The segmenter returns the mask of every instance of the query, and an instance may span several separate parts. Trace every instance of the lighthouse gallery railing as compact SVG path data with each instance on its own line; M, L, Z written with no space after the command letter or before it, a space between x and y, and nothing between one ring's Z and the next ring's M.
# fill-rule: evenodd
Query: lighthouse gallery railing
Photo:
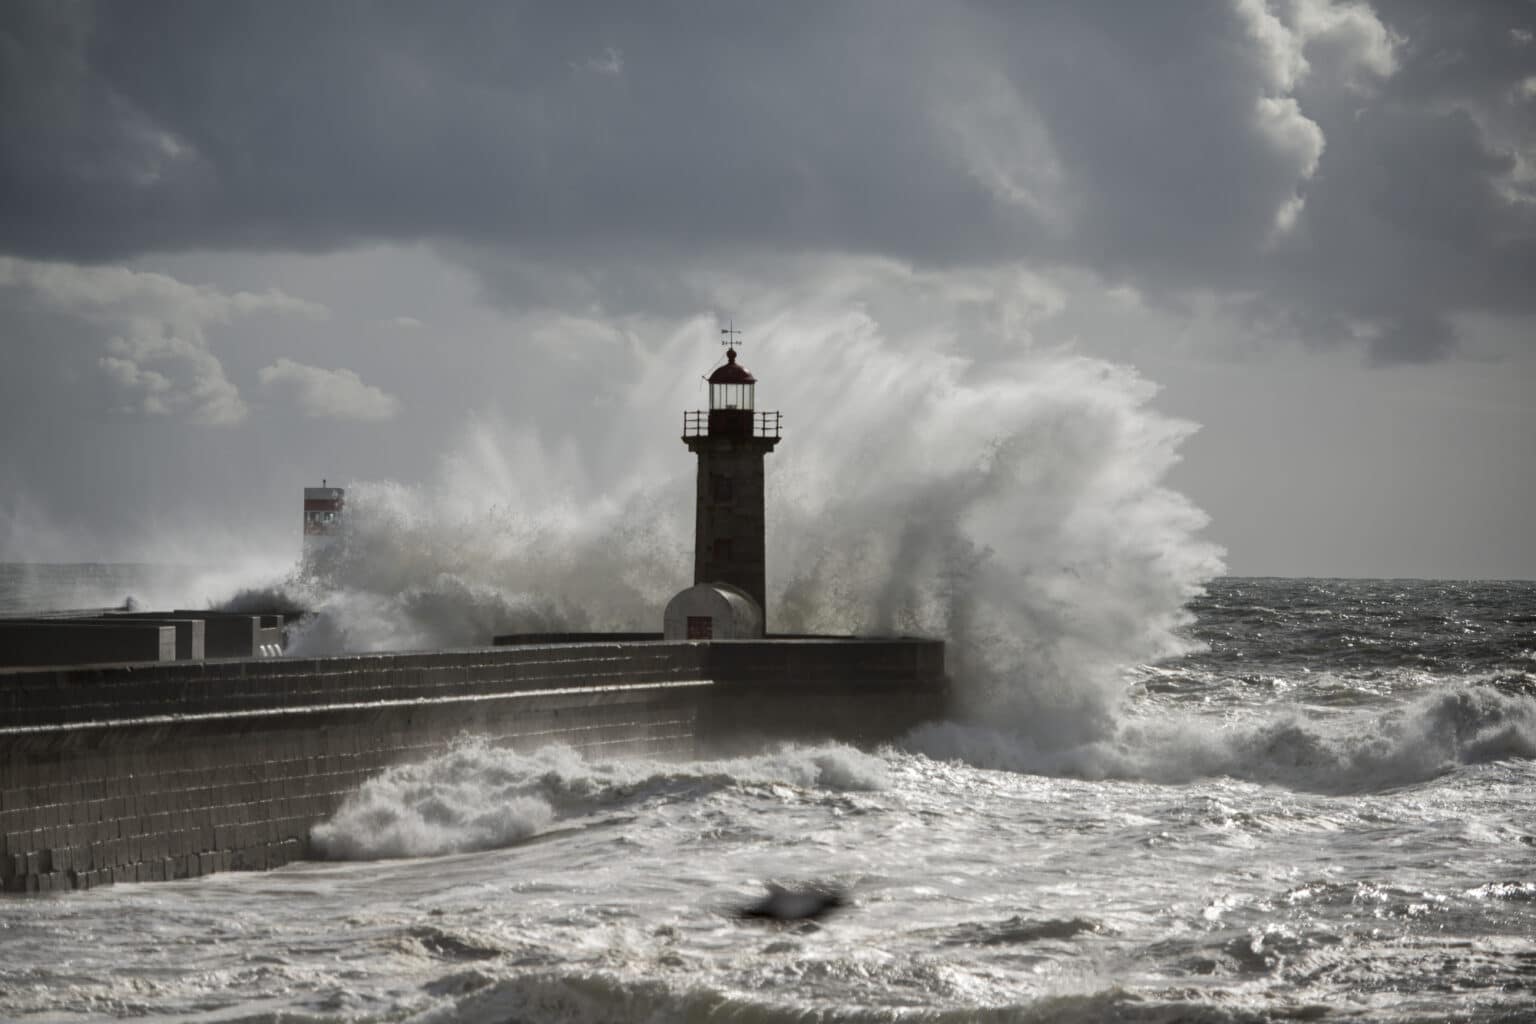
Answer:
M756 411L751 414L751 436L762 438L781 438L782 413L776 411ZM684 411L683 437L700 437L709 435L710 414L708 410Z

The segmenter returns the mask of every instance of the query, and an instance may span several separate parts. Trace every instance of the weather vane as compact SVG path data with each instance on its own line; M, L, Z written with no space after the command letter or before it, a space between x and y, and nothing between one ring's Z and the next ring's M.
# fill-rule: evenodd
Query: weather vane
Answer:
M741 333L740 331L734 328L734 318L729 321L730 326L720 329L720 333L723 337L721 343L730 348L734 348Z

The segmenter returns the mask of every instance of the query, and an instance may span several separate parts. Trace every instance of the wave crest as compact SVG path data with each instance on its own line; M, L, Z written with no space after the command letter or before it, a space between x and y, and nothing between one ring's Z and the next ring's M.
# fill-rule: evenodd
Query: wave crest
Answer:
M572 748L555 744L524 755L477 738L465 738L444 754L421 762L394 767L367 781L330 819L312 828L311 837L318 851L332 859L375 859L442 855L508 846L576 820L626 807L656 796L686 792L695 795L741 786L777 785L840 792L882 789L889 783L883 760L845 746L787 747L753 757L672 764L638 761L588 761Z
M1121 723L1112 737L1064 748L1041 746L1027 733L949 723L923 726L908 739L911 748L932 757L959 759L980 767L1097 779L1113 778L1178 784L1208 777L1227 777L1326 793L1368 792L1427 781L1464 766L1512 758L1536 758L1536 699L1483 685L1441 688L1388 711L1354 710L1321 718L1291 712L1259 722L1220 725L1196 716L1168 715Z

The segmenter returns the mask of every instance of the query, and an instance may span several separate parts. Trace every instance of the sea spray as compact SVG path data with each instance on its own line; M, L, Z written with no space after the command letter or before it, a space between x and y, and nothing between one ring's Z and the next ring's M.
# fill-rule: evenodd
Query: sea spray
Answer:
M441 478L428 485L408 486L393 482L355 482L349 486L346 529L338 546L290 577L281 587L318 614L294 639L291 651L305 654L487 645L497 633L656 629L661 605L686 582L686 483L615 490L615 495L585 497L537 471L547 460L526 443L496 451L490 425L476 421L466 431L462 449L445 458ZM506 492L489 488L513 472L505 463L516 456L529 461L524 483ZM487 467L480 478L467 465L476 459ZM478 478L482 490L470 494Z
M1156 390L1131 369L1080 356L1044 355L992 370L975 383L962 380L965 367L952 358L891 352L868 339L856 358L880 379L902 380L905 391L859 408L860 422L840 411L836 435L881 439L845 457L836 446L813 446L770 515L772 550L783 553L778 621L784 628L830 632L902 632L944 636L962 701L959 711L1052 745L1075 744L1108 733L1124 689L1122 666L1176 654L1186 645L1177 629L1189 620L1184 605L1221 566L1218 550L1197 538L1205 516L1160 482L1194 426L1162 416L1148 405Z
M944 637L961 698L959 712L1054 745L1082 743L1110 732L1124 685L1119 668L1177 652L1185 603L1220 566L1219 551L1198 536L1206 517L1161 482L1193 426L1152 409L1156 388L1130 368L1071 353L1038 353L981 369L954 355L895 347L873 320L854 317L824 330L786 329L775 338L758 397L766 405L777 390L798 412L768 470L769 629L859 634L906 633ZM484 644L498 631L655 630L666 599L691 581L692 463L680 447L670 460L649 454L632 473L601 481L564 465L580 456L493 421L476 421L430 485L351 482L346 540L327 564L287 585L321 617L294 645L296 654ZM654 449L669 438L632 441Z

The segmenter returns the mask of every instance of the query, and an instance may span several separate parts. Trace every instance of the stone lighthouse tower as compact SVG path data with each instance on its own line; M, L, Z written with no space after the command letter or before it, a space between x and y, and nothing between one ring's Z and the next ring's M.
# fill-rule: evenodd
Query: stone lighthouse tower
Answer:
M754 410L755 377L737 361L735 328L724 328L727 361L709 376L709 410L685 412L683 442L698 456L694 584L725 584L742 592L755 601L765 623L765 571L764 458L780 441L780 413Z

